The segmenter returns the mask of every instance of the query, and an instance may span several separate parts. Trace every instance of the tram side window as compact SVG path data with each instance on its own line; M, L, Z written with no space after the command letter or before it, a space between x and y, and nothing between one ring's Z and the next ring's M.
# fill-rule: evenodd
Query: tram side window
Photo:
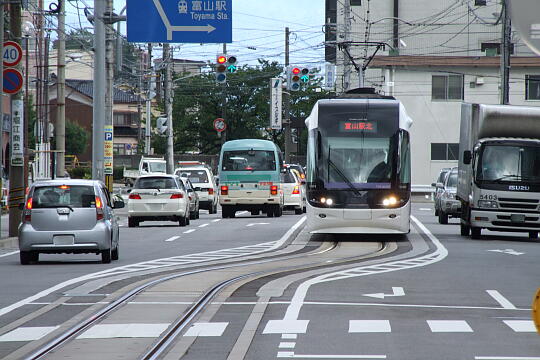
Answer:
M400 178L400 183L405 184L410 184L411 180L411 167L409 134L403 131L401 141L401 152L400 150L401 155Z

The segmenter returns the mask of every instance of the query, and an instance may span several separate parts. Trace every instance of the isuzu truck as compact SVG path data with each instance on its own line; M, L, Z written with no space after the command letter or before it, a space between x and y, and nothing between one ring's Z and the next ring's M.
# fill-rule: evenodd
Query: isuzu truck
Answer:
M470 236L474 239L480 238L482 230L528 233L530 238L537 238L540 224L540 107L531 107L507 105L494 105L462 103L460 133L457 198L461 203L461 236Z

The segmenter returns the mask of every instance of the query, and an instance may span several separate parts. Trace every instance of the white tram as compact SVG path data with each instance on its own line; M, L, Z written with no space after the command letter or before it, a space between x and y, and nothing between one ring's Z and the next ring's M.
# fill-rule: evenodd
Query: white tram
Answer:
M318 100L306 122L309 131L307 157L307 228L310 233L328 233L343 234L347 233L400 234L408 233L410 228L410 210L411 178L409 129L413 122L399 101L392 97L375 94L372 89L356 89L337 98Z

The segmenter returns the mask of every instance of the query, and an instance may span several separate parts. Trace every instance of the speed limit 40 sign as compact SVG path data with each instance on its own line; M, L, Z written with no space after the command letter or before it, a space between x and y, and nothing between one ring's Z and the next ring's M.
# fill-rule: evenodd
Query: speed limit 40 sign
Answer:
M17 43L12 41L4 42L4 46L2 55L3 65L7 67L12 67L17 65L21 61L22 57L22 50L21 46Z

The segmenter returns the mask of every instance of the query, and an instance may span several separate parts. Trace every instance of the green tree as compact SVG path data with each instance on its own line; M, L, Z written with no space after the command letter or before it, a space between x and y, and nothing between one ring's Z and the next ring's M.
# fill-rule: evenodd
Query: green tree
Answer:
M65 138L66 154L73 155L79 155L83 153L86 149L88 140L89 140L89 135L87 131L76 123L70 121L66 121Z

